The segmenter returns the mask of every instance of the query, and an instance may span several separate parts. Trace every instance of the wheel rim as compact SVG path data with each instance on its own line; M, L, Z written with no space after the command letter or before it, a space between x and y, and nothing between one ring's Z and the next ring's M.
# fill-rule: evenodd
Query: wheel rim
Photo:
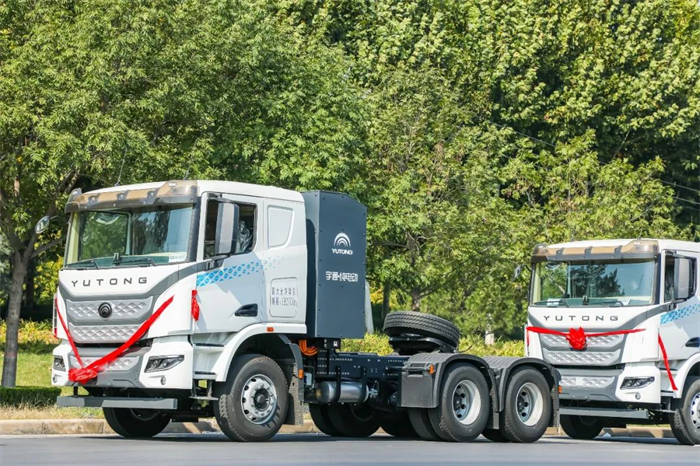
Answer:
M247 420L255 424L263 424L269 421L274 415L277 405L277 394L273 383L266 375L258 374L249 378L243 388L241 399L241 404L242 410Z
M457 384L453 392L452 401L453 413L456 418L461 424L468 425L473 423L478 418L481 404L481 395L475 383L470 380L463 380Z
M690 405L690 418L693 425L696 430L700 431L700 391L692 398Z
M514 401L516 410L518 417L523 424L529 427L536 425L542 418L544 403L542 394L536 385L528 381L519 389L517 397Z

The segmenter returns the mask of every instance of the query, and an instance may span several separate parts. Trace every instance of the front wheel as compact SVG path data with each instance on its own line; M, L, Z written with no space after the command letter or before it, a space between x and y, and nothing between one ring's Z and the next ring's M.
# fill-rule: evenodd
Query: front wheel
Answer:
M279 365L265 355L242 355L233 360L227 381L214 387L219 400L213 404L215 417L221 429L230 439L243 442L268 440L278 432L282 425L287 413L287 381Z
M670 415L670 425L675 437L681 444L688 445L700 445L700 377L688 377L685 389L678 408L674 413Z
M582 440L589 440L593 439L599 435L604 426L603 420L595 417L589 416L561 415L560 420L560 424L565 433L572 438Z
M161 412L155 410L122 408L103 408L105 419L110 427L118 434L123 437L130 438L150 438L162 432L170 421L170 416Z

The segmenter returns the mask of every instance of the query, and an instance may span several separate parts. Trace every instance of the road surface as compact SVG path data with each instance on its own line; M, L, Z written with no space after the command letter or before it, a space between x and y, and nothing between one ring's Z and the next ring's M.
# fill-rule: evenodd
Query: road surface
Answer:
M671 439L608 439L593 441L577 441L566 438L547 437L534 444L495 444L481 438L474 443L460 444L401 440L386 436L374 436L368 439L337 439L318 434L300 434L278 435L269 443L243 444L230 442L221 434L165 434L149 440L128 440L115 436L0 436L0 464L4 466L25 465L128 465L132 466L217 465L349 465L353 464L426 465L486 464L493 465L581 465L606 464L639 466L648 464L661 466L680 465L700 466L700 448L684 446Z

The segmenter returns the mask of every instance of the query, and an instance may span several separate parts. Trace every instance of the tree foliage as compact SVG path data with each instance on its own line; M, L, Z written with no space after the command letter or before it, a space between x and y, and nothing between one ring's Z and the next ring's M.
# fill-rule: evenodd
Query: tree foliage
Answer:
M545 2L534 0L424 0L410 1L333 0L103 1L27 2L8 0L0 5L0 230L5 238L13 273L60 237L35 237L31 228L39 216L58 213L69 190L170 178L221 178L301 189L328 189L348 192L369 206L369 271L373 289L385 289L389 302L451 317L466 330L512 331L523 323L526 277L512 281L514 265L527 263L533 244L578 239L649 236L697 238L700 219L700 8L696 0L561 0ZM38 278L42 281L51 267L42 264Z

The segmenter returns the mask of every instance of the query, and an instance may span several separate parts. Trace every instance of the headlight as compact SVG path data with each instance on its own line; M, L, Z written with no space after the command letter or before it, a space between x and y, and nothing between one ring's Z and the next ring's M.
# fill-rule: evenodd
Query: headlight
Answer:
M627 389L636 389L645 387L649 385L655 381L655 377L627 377L624 379L620 388L624 390Z
M146 367L145 372L151 372L164 371L176 366L184 360L184 355L177 355L175 356L160 356L150 357L147 363Z
M65 364L63 358L60 356L54 356L53 363L53 369L57 371L65 372L66 370Z

